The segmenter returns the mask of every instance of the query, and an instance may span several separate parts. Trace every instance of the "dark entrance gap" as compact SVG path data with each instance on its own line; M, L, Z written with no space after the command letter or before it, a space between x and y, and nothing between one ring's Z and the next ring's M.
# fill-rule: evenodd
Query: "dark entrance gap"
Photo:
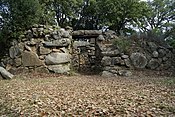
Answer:
M99 74L101 71L101 60L102 58L100 52L101 54L101 52L98 46L97 42L97 38L99 35L75 35L73 36L72 53L72 63L73 69L77 71L82 74L92 74L90 75Z

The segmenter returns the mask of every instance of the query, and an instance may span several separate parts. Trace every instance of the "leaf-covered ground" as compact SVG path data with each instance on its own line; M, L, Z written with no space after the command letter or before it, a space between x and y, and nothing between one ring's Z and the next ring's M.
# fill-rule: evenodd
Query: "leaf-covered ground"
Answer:
M130 77L107 78L103 78L99 76L83 76L79 75L75 76L64 76L42 75L35 74L31 75L27 75L19 76L11 80L0 80L0 117L13 117L18 116L25 117L32 117L63 116L90 116L102 116L106 117L113 116L149 116L147 117L156 116L168 116L172 117L175 116L175 77L160 77L154 76L154 77L143 75L137 75Z

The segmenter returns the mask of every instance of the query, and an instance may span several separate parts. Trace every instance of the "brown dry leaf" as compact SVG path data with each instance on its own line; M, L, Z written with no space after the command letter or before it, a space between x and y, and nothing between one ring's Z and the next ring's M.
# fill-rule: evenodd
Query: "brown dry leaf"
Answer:
M11 116L15 117L22 116L36 116L40 117L49 116L99 116L146 116L150 117L163 116L175 116L175 84L168 85L168 83L175 79L170 77L145 77L134 76L130 78L118 77L120 78L102 78L99 76L72 76L70 77L57 75L39 74L29 74L17 76L16 78L9 81L4 80L0 80L0 116Z

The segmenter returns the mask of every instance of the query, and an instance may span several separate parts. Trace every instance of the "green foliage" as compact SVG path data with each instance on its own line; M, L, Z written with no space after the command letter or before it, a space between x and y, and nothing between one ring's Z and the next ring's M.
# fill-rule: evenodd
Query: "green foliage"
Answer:
M167 41L174 49L175 47L175 38L173 39Z
M39 0L40 6L41 4L42 14L41 12L42 16L41 15L42 18L40 20L40 24L44 24L49 25L50 24L51 25L55 24L54 18L56 14L54 10L53 9L53 5L52 5L54 1L55 0Z
M41 5L42 5L42 8L44 12L42 17L42 21L46 24L55 24L55 20L56 20L59 26L64 27L68 25L71 25L72 19L76 18L77 17L78 17L79 12L83 3L83 0L39 0Z
M1 31L3 32L7 32L5 33L10 34L11 37L17 38L21 32L27 28L31 27L33 24L38 23L39 19L40 19L41 11L41 7L38 0L2 0L0 6L1 4L0 14L2 17L3 21L3 25Z
M115 39L113 43L114 45L118 47L121 52L128 53L129 51L129 49L131 45L130 39L129 41L128 39L123 37L118 37L120 38Z
M39 10L41 10L40 5L38 1L39 0L26 0L28 1L24 0L8 0L8 1L10 5L9 10L10 10L11 18L12 16L11 25L15 26L14 27L14 28L19 29L24 29L28 28L39 21L41 11Z
M107 26L111 29L116 31L118 35L130 33L131 34L135 33L135 26L141 33L150 33L157 36L159 38L163 38L163 39L172 37L172 32L173 34L172 28L175 23L175 0L154 0L146 2L139 0L0 0L0 21L1 39L10 37L18 37L23 30L37 23L52 25L58 25L64 27L68 25L73 27L75 29L100 29L105 26Z
M116 30L119 35L120 33L120 31L125 29L128 23L136 22L139 18L143 17L147 10L146 8L145 2L139 2L139 0L106 0L101 0L99 3L99 9L101 14L102 24L104 25L108 25L112 30Z
M98 5L98 1L96 0L84 0L86 1L86 5L84 1L83 8L81 10L81 17L82 18L78 19L78 23L74 26L76 26L76 28L85 29L97 29L98 25L99 25L99 21L100 19L99 14L101 14L98 8L99 7Z
M154 1L149 1L147 4L149 11L150 12L146 12L148 13L143 16L145 17L140 18L137 22L138 28L143 32L148 32L160 36L157 38L161 38L164 39L170 36L171 36L172 29L175 24L175 1L173 0L152 0Z

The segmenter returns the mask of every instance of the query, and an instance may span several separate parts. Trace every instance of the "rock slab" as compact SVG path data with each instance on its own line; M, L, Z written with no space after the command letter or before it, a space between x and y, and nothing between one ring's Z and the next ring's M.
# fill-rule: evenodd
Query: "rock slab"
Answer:
M48 69L53 72L55 73L62 74L67 73L71 70L70 69L69 65L52 65L48 66Z
M70 54L66 53L61 53L55 52L57 53L52 53L46 56L45 59L45 63L48 65L56 65L70 62L71 58L70 60Z
M2 67L0 67L0 72L3 78L7 79L11 79L15 76L12 74Z
M107 78L114 77L116 76L112 73L108 71L103 71L101 76L104 77L109 77Z
M43 63L39 58L37 54L33 52L24 51L22 54L22 62L23 66L28 67L38 66L42 66L43 64Z

